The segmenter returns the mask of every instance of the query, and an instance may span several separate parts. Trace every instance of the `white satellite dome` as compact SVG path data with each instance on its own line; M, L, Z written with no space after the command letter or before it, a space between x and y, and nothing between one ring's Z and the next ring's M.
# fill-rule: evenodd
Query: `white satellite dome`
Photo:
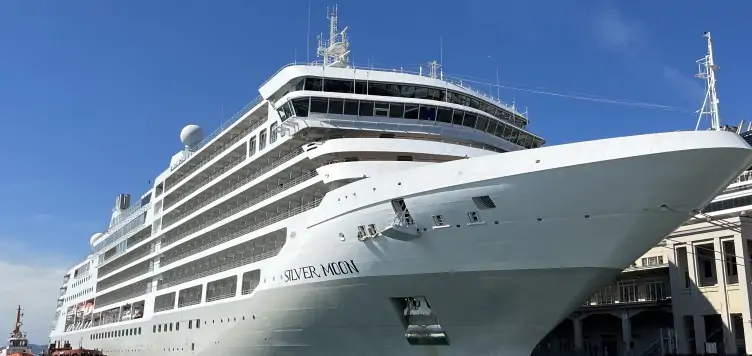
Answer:
M193 147L202 141L204 138L203 132L199 126L192 124L186 126L181 130L180 137L181 141L185 146L189 147Z
M102 236L104 234L100 233L96 233L91 237L90 241L90 245L93 246L94 246Z

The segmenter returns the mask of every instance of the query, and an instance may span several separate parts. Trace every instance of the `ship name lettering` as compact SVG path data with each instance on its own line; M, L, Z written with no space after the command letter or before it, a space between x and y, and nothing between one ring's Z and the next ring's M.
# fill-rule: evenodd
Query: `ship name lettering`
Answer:
M299 267L295 269L289 269L284 272L284 281L286 282L315 278L313 277L319 278L321 277L316 270L316 266L305 266L303 267Z
M297 267L299 268L284 270L283 277L284 282L288 282L302 280L331 276L335 276L360 273L353 259L349 261L344 261L330 262L326 264L319 264L320 271L318 271L316 266L311 266Z
M347 274L360 273L353 259L349 261L345 261L331 262L325 265L323 263L320 268L323 270L324 276L335 275L343 275Z

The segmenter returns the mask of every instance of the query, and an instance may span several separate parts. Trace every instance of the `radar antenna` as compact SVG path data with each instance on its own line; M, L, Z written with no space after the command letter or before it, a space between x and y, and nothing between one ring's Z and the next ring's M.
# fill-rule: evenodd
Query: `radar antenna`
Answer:
M440 74L439 73L438 71L441 66L437 61L434 60L428 63L429 71L429 77L434 78L438 78L436 77ZM442 70L441 74L442 80L443 78L443 72Z
M696 128L697 131L704 116L708 116L710 120L710 129L718 131L723 130L721 126L719 113L715 73L719 68L714 61L711 36L709 32L704 32L703 36L707 38L708 53L703 58L697 61L698 65L698 72L695 76L706 81L705 85L706 89L704 100L700 110Z
M329 40L323 40L323 34L319 34L318 39L318 44L317 55L322 58L324 66L345 68L349 66L349 54L350 54L348 38L346 32L348 28L346 26L342 31L338 31L338 7L335 5L329 14L328 18L330 22Z

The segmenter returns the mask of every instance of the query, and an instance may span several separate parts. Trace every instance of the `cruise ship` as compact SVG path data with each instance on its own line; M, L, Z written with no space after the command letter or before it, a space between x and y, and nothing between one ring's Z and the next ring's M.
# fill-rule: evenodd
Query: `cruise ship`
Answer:
M544 139L529 130L527 114L446 77L436 61L417 73L357 67L350 62L347 29L339 31L336 11L331 14L329 39L319 41L320 62L285 66L260 86L258 98L205 138L199 126L187 125L179 135L183 146L147 192L135 198L119 193L108 228L90 237L91 252L64 275L49 343L55 345L72 344L114 355L212 355L216 354L333 356L488 355L527 356L544 335L598 289L704 206L752 163L752 148L734 132L692 131L633 136L544 147ZM560 286L555 294L550 293L550 285Z

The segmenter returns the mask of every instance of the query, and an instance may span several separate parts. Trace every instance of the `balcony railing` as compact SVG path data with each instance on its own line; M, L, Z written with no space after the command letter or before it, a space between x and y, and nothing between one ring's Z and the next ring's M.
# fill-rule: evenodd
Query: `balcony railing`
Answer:
M667 281L648 281L650 282L630 283L616 283L605 287L596 293L582 305L585 307L594 307L620 305L646 303L654 303L671 299L670 288Z

